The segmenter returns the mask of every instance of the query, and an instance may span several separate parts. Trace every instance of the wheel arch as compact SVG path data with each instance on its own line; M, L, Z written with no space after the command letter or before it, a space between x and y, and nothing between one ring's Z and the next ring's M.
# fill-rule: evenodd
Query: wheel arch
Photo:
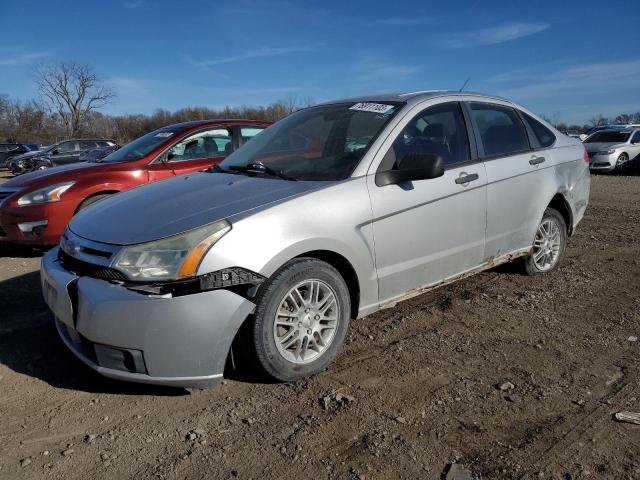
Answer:
M556 209L562 215L564 220L567 227L567 233L570 237L573 233L573 212L568 202L562 193L557 192L553 197L546 207Z
M74 215L78 213L82 204L86 201L97 196L102 195L110 195L115 194L120 192L119 190L109 189L105 190L102 190L94 192L81 199L75 209L74 214Z
M350 314L352 319L355 319L358 315L360 300L360 285L358 276L355 269L348 259L336 252L328 250L312 250L298 255L293 258L314 258L326 262L338 271L345 281L350 296L351 310Z

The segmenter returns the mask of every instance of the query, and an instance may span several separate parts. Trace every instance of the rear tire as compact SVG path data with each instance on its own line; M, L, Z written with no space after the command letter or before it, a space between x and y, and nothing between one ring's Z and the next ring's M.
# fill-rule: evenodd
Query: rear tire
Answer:
M337 270L326 262L312 258L298 258L287 263L263 285L252 320L251 341L258 362L267 375L279 381L288 382L311 376L325 369L334 359L342 348L349 325L351 308L349 291L344 280Z
M111 196L113 194L99 194L88 198L83 201L79 206L76 212L77 213L90 206L106 198Z
M544 213L541 221L535 235L532 254L524 259L524 269L527 275L533 275L550 272L557 268L561 261L564 255L568 238L567 231L567 227L563 216L556 210L552 208L547 208Z

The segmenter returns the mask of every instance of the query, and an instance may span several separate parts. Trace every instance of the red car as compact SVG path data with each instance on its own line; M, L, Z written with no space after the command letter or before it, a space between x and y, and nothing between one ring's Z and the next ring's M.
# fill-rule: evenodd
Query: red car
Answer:
M68 223L77 212L110 195L135 187L174 176L208 169L269 125L265 122L238 120L208 120L182 123L164 127L140 137L101 160L51 168L26 174L12 179L0 186L0 242L43 246L56 244Z

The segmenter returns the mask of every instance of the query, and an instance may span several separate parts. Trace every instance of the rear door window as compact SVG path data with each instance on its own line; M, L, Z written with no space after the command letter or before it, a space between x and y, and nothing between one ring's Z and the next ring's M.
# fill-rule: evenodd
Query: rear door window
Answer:
M534 118L524 112L520 112L534 134L538 144L539 148L545 148L549 147L555 143L556 138L552 131L540 122Z
M87 150L96 148L96 142L90 141L81 141L79 142L80 146L80 150Z
M517 113L512 108L499 105L482 103L469 103L471 117L479 133L485 157L498 157L525 152L530 150L527 134L524 126Z

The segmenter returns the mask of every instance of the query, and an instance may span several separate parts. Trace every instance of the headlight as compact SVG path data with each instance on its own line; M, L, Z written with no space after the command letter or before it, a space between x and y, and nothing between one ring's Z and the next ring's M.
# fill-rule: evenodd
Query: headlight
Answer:
M111 264L113 268L120 270L132 280L137 281L147 281L176 280L195 276L197 270L203 257L211 247L231 229L230 222L223 220L177 235L146 243L123 247Z
M18 199L17 203L22 206L25 205L39 204L60 201L62 194L68 190L75 182L68 182L56 184L31 192Z
M610 150L606 150L600 151L597 153L600 155L609 155L614 154L616 150L614 149L608 149Z

